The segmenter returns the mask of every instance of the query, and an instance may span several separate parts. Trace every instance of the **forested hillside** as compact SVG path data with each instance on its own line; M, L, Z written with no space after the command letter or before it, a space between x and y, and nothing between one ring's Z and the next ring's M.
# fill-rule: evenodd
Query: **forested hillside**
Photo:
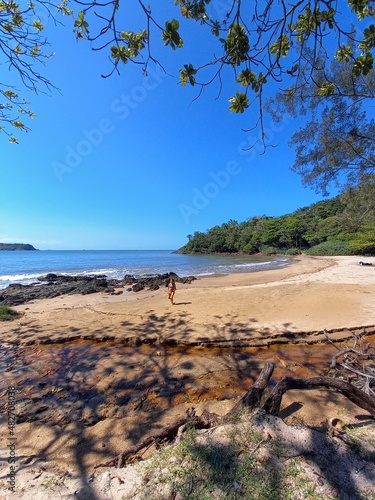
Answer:
M188 243L179 249L178 253L242 253L251 254L262 253L267 254L282 253L293 255L303 252L313 255L352 255L375 254L375 206L374 187L368 190L351 190L333 199L325 200L280 217L258 216L241 223L232 220L210 229L205 232L196 232L192 235L188 235Z
M22 250L29 251L33 251L38 250L29 244L16 243L12 244L6 243L0 243L0 251L4 250L5 251L24 251Z

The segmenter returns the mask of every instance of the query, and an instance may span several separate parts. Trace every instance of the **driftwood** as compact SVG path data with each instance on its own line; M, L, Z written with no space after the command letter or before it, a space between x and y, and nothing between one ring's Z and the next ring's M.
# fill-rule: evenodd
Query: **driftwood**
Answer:
M148 447L153 444L157 444L167 440L170 441L176 437L180 427L186 425L190 425L195 428L200 429L205 428L209 428L217 424L217 415L204 411L201 416L196 416L194 408L190 408L186 411L185 415L155 434L145 438L138 443L126 449L114 458L107 462L95 466L95 468L116 466L120 468L125 464L128 459L136 454L143 449Z
M227 414L225 417L226 420L241 410L246 407L251 408L258 407L259 405L265 389L267 388L268 384L274 370L274 366L272 362L267 362L263 368L260 374L257 379L253 385L249 390L234 406Z
M262 405L262 407L267 413L276 414L280 411L280 407L283 394L289 390L298 389L303 390L307 390L323 388L334 389L341 393L358 406L366 410L375 418L375 398L367 394L348 382L338 379L330 377L319 377L304 379L295 379L287 377L284 377L274 388L269 396Z
M351 384L362 390L369 395L375 397L375 390L372 388L375 387L375 348L365 340L366 336L366 329L360 336L353 333L354 340L352 346L340 350L334 342L329 338L328 333L324 331L327 341L337 349L338 353L333 356L330 365L330 369L335 370L336 376L338 375L346 379L350 379Z

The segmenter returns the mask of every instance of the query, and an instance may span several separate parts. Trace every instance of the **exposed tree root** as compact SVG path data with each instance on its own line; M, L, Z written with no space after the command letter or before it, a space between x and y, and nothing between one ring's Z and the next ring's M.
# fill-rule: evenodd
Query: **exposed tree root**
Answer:
M146 437L137 444L126 449L116 457L105 463L100 464L95 467L124 466L128 461L142 450L153 444L158 444L175 439L181 426L189 425L197 429L208 428L230 421L234 415L245 408L251 410L258 408L263 409L266 413L276 415L280 410L283 395L289 390L308 390L324 388L332 389L339 392L355 404L368 412L375 418L375 400L372 390L368 393L349 382L341 379L330 377L318 377L303 379L295 379L288 377L281 379L267 396L265 393L274 369L273 363L267 362L253 385L249 390L224 417L205 411L200 416L196 416L194 408L187 409L185 415L166 427L156 434ZM355 336L355 344L353 348L346 348L333 357L331 366L337 367L339 358L349 353L353 356L350 360L346 357L346 363L357 364L360 357L362 363L362 371L366 370L363 377L372 380L373 374L373 366L365 367L363 361L374 360L373 355L367 344L358 350L358 337Z
M297 389L302 390L307 390L323 388L335 389L346 397L358 406L366 410L375 418L375 398L367 394L363 391L357 388L348 382L330 377L319 377L304 379L295 379L287 377L284 377L274 388L269 396L261 406L267 413L276 414L280 411L280 407L283 394L289 390Z
M95 468L116 466L120 468L133 456L143 449L153 444L159 444L165 441L172 441L177 435L179 428L184 425L190 425L195 428L199 429L212 427L218 423L218 419L221 419L217 415L204 411L201 416L196 416L194 408L190 408L186 411L185 415L155 434L147 437L142 440L137 444L126 449L117 456L109 461L95 466Z

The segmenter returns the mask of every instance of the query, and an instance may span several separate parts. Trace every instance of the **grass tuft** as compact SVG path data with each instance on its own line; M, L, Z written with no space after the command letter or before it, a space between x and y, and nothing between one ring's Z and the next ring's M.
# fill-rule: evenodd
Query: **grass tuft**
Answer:
M21 316L21 314L8 306L4 305L0 305L0 321L8 321L13 320Z
M176 497L182 500L222 500L226 499L279 500L283 497L287 500L304 499L324 499L317 492L314 486L297 462L281 464L275 458L284 450L283 445L279 440L266 441L248 421L227 428L218 438L212 440L194 429L190 429L184 434L177 445L160 450L153 458L144 472L144 482L142 488L142 498L157 500ZM296 486L299 492L296 496Z

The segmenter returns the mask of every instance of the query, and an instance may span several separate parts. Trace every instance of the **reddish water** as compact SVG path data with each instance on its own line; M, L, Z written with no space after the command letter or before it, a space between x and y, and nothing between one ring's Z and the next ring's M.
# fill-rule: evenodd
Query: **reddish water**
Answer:
M98 343L90 341L76 341L67 344L18 347L7 345L0 348L0 369L4 376L0 384L2 407L5 403L5 396L8 385L17 385L20 420L37 419L64 423L74 416L69 406L81 401L86 405L94 400L96 419L125 415L140 408L144 411L160 410L186 402L193 403L201 401L228 399L244 394L256 379L266 361L272 361L276 367L270 384L285 376L299 378L326 375L333 355L346 346L351 346L350 342L339 344L335 347L327 344L311 345L272 346L267 348L243 348L233 349L194 347L170 347L143 345L135 347L112 342ZM375 346L375 336L365 339ZM39 406L43 403L45 407L42 412Z

